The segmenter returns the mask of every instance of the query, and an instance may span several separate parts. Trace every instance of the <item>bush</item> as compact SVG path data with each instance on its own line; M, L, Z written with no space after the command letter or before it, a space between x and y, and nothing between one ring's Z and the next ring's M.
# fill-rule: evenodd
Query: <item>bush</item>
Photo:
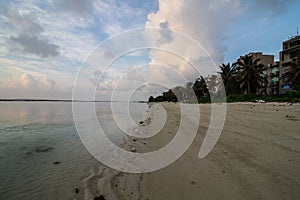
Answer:
M266 96L258 95L245 94L239 95L231 94L227 96L227 102L254 102L257 100L263 100L267 102L291 102L293 103L300 102L300 93L298 90L297 92L293 91L285 94L275 95L270 95Z

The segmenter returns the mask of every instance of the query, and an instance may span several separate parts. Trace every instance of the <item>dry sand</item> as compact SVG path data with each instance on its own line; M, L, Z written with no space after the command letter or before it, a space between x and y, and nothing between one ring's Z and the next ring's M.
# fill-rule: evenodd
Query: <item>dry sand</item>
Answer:
M234 103L227 105L227 116L222 134L218 142L209 155L202 159L198 159L198 153L209 124L210 114L210 104L200 105L201 117L198 133L193 143L183 156L167 167L157 171L141 174L132 174L119 172L106 168L94 186L98 188L97 194L103 194L106 199L134 199L165 200L222 199L300 199L300 104L274 103L259 104L255 103ZM171 103L162 103L168 113L168 119L162 131L154 137L148 139L128 140L125 147L129 150L133 147L139 152L152 151L165 145L174 137L180 121L179 104ZM147 125L143 124L140 128L146 131L151 127L151 123ZM160 112L154 111L151 118L160 118ZM193 119L187 119L192 123Z

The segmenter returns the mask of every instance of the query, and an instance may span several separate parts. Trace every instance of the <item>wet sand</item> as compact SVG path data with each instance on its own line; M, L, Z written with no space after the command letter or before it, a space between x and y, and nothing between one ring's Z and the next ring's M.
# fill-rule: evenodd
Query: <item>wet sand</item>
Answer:
M201 119L197 135L191 147L176 161L170 165L158 171L140 174L134 174L119 172L105 167L90 186L96 191L92 193L101 194L107 199L145 199L153 200L170 199L174 200L179 199L285 199L300 199L300 104L274 103L233 103L227 105L227 115L221 137L209 155L202 159L198 159L198 154L209 124L210 116L210 104L200 105ZM179 104L171 103L161 103L167 110L168 120L160 133L148 139L142 139L126 140L125 149L129 150L134 147L137 152L150 152L167 144L175 136L180 120ZM158 109L153 111L150 118L162 118ZM151 124L143 124L139 127L146 131L151 129ZM194 119L187 119L192 123ZM92 197L87 195L86 198Z

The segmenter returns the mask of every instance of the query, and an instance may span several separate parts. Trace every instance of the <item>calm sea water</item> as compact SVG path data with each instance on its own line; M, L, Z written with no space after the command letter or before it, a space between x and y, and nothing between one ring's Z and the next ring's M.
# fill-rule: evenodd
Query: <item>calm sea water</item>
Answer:
M0 199L82 199L86 183L86 178L90 176L94 168L103 166L88 153L80 140L74 124L72 112L72 103L32 102L1 102L0 105L0 193ZM113 142L118 143L122 141L124 134L114 122L114 117L111 112L110 103L95 103L98 120L105 132ZM130 113L134 122L137 123L146 116L147 104L142 104L132 103L129 107ZM122 111L114 115L127 116ZM75 188L79 188L79 193L75 193Z

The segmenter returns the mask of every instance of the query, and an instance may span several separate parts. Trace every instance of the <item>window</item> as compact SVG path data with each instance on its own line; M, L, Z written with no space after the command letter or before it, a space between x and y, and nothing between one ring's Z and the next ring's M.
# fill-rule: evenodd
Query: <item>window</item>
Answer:
M290 89L291 88L291 84L284 84L283 86L282 84L282 89Z
M297 57L300 52L298 51L294 51L290 53L290 57L291 59Z
M300 40L295 40L297 41L294 41L290 43L290 47L294 47L295 46L300 45Z
M275 73L279 71L279 68L275 67L277 68L273 68L272 71L272 73Z

